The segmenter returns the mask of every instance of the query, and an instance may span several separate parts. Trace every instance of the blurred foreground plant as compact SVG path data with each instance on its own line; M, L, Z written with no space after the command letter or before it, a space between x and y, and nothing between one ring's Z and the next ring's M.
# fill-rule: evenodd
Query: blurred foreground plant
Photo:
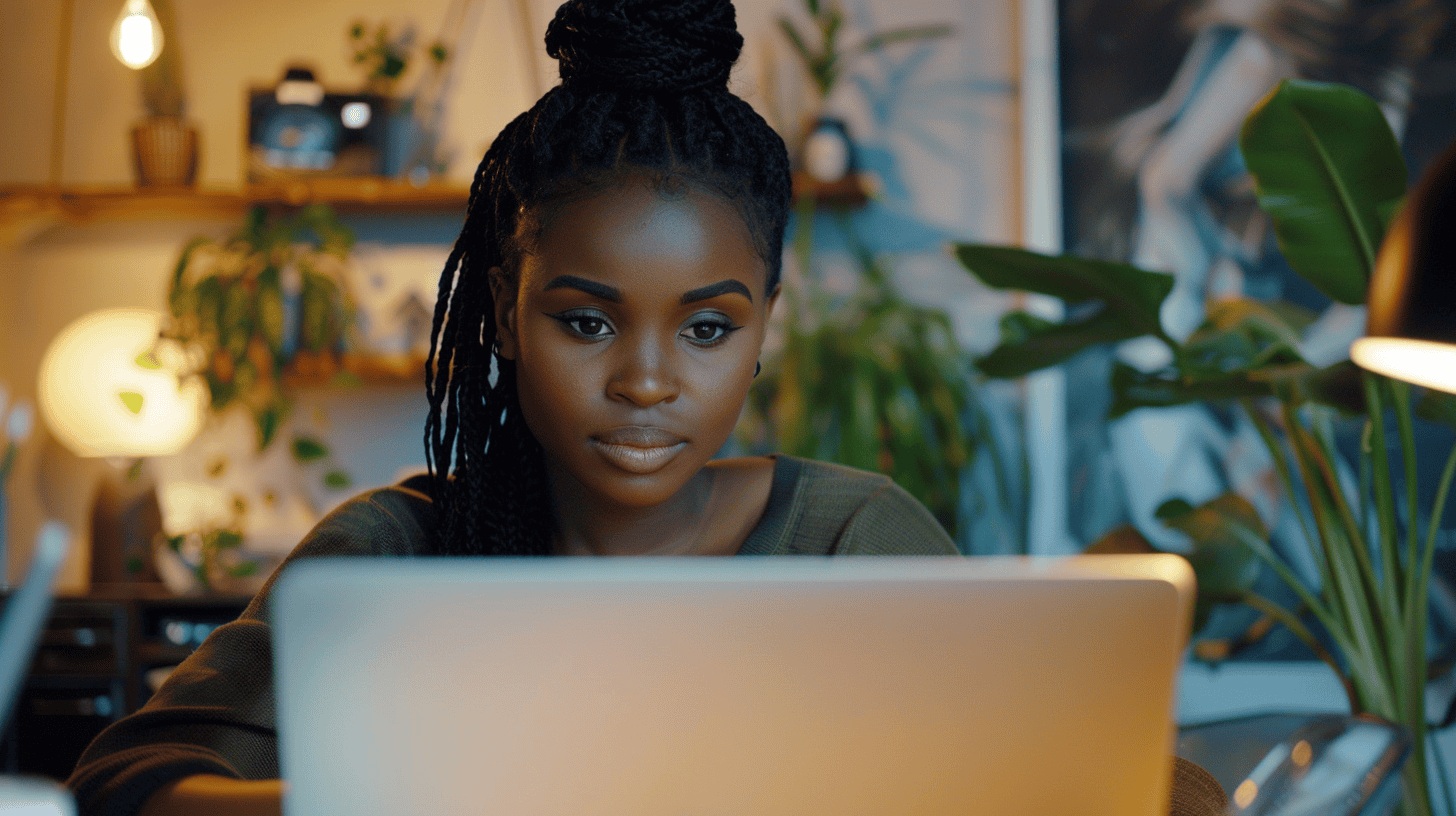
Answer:
M1310 583L1270 544L1268 528L1249 502L1232 492L1197 507L1175 499L1159 507L1158 518L1192 538L1191 560L1198 573L1201 615L1215 602L1242 601L1287 626L1332 668L1346 689L1353 712L1370 712L1407 726L1414 738L1414 752L1403 773L1405 814L1432 814L1432 794L1427 768L1426 684L1432 669L1428 644L1429 588L1438 533L1456 465L1456 449L1447 457L1429 519L1420 518L1414 416L1456 426L1456 398L1363 372L1347 360L1321 368L1301 356L1301 343L1314 316L1290 304L1237 299L1211 305L1205 322L1182 343L1163 332L1159 315L1173 278L1121 264L1071 257L1049 257L1014 248L962 245L955 249L963 265L991 286L1035 291L1064 299L1073 317L1057 324L1019 313L1003 319L1003 343L978 363L990 376L1015 377L1061 362L1091 346L1150 337L1167 348L1169 363L1151 372L1115 362L1110 377L1113 418L1135 410L1201 402L1226 403L1242 411L1266 446L1288 505L1296 514L1318 575ZM1248 116L1240 147L1289 266L1339 304L1363 305L1377 250L1404 198L1407 172L1397 141L1375 101L1349 87L1292 80L1284 82ZM1364 419L1357 485L1343 478L1333 426L1340 416ZM1253 591L1260 562L1277 574L1299 600L1299 609L1289 609ZM1135 530L1116 530L1092 549L1107 549L1111 541L1152 549ZM1307 627L1301 613L1312 615L1324 637ZM1403 496L1395 495L1395 472L1403 474ZM1450 795L1444 772L1439 777L1451 813Z

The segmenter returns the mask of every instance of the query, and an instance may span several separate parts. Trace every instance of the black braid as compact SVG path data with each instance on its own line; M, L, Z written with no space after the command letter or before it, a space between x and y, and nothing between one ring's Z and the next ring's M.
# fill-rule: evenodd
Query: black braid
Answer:
M425 427L425 448L439 520L440 554L547 555L551 547L551 506L541 447L528 429L517 400L515 364L494 352L496 320L487 270L500 266L508 284L518 283L518 263L552 206L570 197L607 188L629 174L646 174L664 184L681 179L719 194L739 211L767 268L769 291L777 286L790 199L789 162L783 141L748 104L728 91L726 81L742 46L730 0L571 0L560 7L546 33L547 52L559 60L562 83L504 128L485 154L472 184L465 223L440 279L426 378L430 408Z

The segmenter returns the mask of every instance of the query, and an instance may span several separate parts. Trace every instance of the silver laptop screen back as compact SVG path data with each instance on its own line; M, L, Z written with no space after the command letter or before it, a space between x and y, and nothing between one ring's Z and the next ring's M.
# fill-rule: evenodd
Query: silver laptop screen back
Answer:
M1179 558L1062 561L935 559L554 560L537 562L328 560L295 565L276 588L275 614L282 756L289 815L466 813L619 816L850 814L1080 813L1161 814L1166 806L1174 678L1187 623L1192 578Z

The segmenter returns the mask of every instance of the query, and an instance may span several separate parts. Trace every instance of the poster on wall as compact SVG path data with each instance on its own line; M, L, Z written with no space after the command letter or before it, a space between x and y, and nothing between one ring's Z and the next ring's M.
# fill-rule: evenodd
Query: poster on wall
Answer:
M1412 179L1456 137L1456 0L1058 0L1064 243L1068 253L1126 262L1173 274L1176 284L1162 315L1164 327L1177 338L1195 329L1213 300L1238 296L1294 302L1319 315L1327 363L1340 359L1364 323L1361 308L1336 306L1286 266L1255 196L1236 143L1247 113L1285 77L1350 84L1376 99L1402 143ZM1154 510L1166 499L1207 500L1268 469L1249 457L1260 445L1238 413L1200 405L1138 411L1109 423L1107 377L1113 359L1135 360L1135 347L1084 354L1067 368L1070 507L1074 538L1091 542L1117 525L1129 521L1155 543L1178 547L1177 536L1154 519ZM1449 430L1429 429L1441 437L1449 450Z

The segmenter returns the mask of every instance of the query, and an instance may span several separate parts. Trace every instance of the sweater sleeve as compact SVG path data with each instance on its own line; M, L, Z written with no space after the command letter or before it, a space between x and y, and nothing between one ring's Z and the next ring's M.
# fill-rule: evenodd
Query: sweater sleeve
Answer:
M834 553L840 555L959 555L958 549L943 527L923 505L897 485L888 481L872 492L850 517L839 537Z
M86 749L67 785L74 791L81 816L131 816L159 788L184 776L211 774L250 780L275 778L279 776L268 599L274 580L295 559L344 555L362 556L407 555L420 551L429 538L430 508L428 499L407 485L375 491L349 501L323 520L298 546L237 620L218 628L174 672L143 708L106 728Z

